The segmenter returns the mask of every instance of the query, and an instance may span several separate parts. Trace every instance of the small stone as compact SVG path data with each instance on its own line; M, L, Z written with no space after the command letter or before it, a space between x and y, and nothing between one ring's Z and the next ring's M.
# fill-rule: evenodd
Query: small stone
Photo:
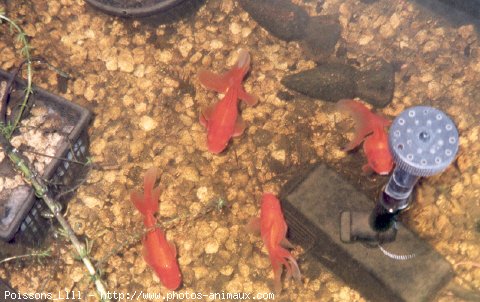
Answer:
M122 99L123 103L123 105L127 107L135 103L133 102L135 101L133 97L132 96L127 94L128 95L124 95Z
M140 64L135 68L134 73L135 76L140 78L144 76L145 74L145 66L142 64Z
M101 200L95 197L91 196L85 196L82 200L85 205L90 208L101 207L103 203Z
M394 13L390 18L390 24L393 29L396 29L400 24L400 18L397 13Z
M96 94L92 86L88 86L85 90L84 93L84 97L89 101L93 101L96 95Z
M466 39L473 35L475 31L474 26L475 25L470 24L469 25L465 25L458 28L458 31L460 35L463 39Z
M116 71L118 68L118 58L115 56L109 56L106 61L106 69L110 71Z
M220 49L224 47L224 45L222 41L218 40L215 39L210 42L210 45L211 49Z
M189 54L193 46L188 40L185 39L179 42L181 43L178 44L178 48L182 57L186 58Z
M229 28L231 33L235 35L236 35L242 32L241 26L237 23L234 22L230 24Z
M82 79L76 79L73 84L73 91L75 95L83 95L85 90L86 84L86 82Z
M229 236L229 232L228 228L222 227L220 227L216 229L214 233L214 238L220 243L224 243L227 239Z
M123 49L119 52L118 59L118 67L121 71L128 72L133 72L134 70L134 63L133 57L130 51Z
M188 254L182 254L179 258L178 260L181 267L184 267L188 265L192 262L192 257Z
M379 32L382 37L386 39L394 36L396 32L395 32L394 28L392 28L391 24L388 23L381 26Z
M139 124L142 129L146 131L150 131L156 128L158 124L157 122L150 117L148 116L142 116L140 119Z
M248 278L248 277L250 273L250 269L248 265L241 263L240 262L239 267L240 275L246 278Z
M83 267L75 267L72 272L70 272L69 276L74 282L78 282L84 277L86 272L81 268Z
M192 63L197 63L202 57L202 53L200 52L196 52L195 54L191 56L189 61Z
M204 186L198 188L196 194L197 198L202 202L205 203L209 200L210 196L209 191L208 193L208 188Z
M358 41L359 45L366 45L372 41L374 37L372 36L374 35L362 35L359 39Z
M456 182L453 186L451 190L451 193L453 197L460 197L458 196L462 195L464 188L462 183L458 182Z
M168 200L164 200L161 202L159 212L162 217L172 217L176 215L177 213L177 208L174 202L172 202L169 198Z
M162 63L168 63L172 60L173 56L172 52L168 50L163 50L165 51L157 51L159 52L155 53L155 56L154 56L156 60Z
M271 154L273 158L283 163L284 163L286 158L286 154L285 150L276 150L271 153Z
M182 173L183 178L190 181L197 182L199 179L199 174L196 168L190 166L186 166L188 167L185 167Z
M222 275L229 276L233 273L234 270L232 266L228 265L225 266L220 269L220 272Z
M203 278L209 274L209 272L207 268L203 267L194 267L193 270L195 274L195 278L198 280Z
M207 244L205 246L205 253L210 254L214 254L218 252L219 247L218 243L214 240L213 241L207 242Z
M424 52L434 52L438 50L440 46L438 42L434 40L429 40L431 41L427 41L424 46L423 49Z

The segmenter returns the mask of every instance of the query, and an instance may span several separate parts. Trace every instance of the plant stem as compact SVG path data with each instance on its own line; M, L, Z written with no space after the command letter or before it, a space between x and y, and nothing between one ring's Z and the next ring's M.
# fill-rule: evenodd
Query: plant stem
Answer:
M64 230L87 269L90 276L96 287L97 292L104 301L111 301L107 299L107 292L103 283L94 266L88 257L85 245L81 243L71 227L64 217L61 214L59 204L49 196L47 187L36 171L29 168L28 160L13 147L6 137L0 134L0 145L2 146L3 150L16 167L21 173L26 182L30 183L34 189L37 196L45 202Z
M3 20L9 23L11 27L15 28L18 33L18 39L23 45L21 52L25 58L27 66L27 85L25 89L25 93L23 101L16 117L15 118L13 125L8 133L6 133L6 138L10 139L18 124L22 116L27 103L30 96L33 92L32 85L32 64L30 52L30 46L27 40L26 35L22 29L12 20L4 15L3 12L0 12L0 24L2 20Z
M46 251L36 252L29 254L14 256L10 257L0 260L0 264L3 263L5 263L14 260L23 258L36 257L46 257L50 256L50 254L48 250Z

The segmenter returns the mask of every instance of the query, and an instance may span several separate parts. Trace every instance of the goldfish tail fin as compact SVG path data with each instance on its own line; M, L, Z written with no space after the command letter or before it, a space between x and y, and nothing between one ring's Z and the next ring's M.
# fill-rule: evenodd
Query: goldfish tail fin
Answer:
M242 70L244 75L249 70L250 64L250 56L247 50L243 49L239 49L238 53L238 57L234 68L237 68Z
M145 204L144 201L144 197L142 193L138 191L134 191L130 193L130 198L135 207L144 215L146 214Z
M158 209L158 201L160 193L160 187L154 188L153 187L156 180L157 172L157 168L151 168L145 173L144 182L144 193L137 191L133 191L130 196L131 200L134 205L144 216L148 213L155 213Z
M158 211L158 197L160 193L160 191L158 187L151 192L153 192L152 194L153 198L147 198L140 192L138 191L133 191L130 196L131 200L134 205L143 216L147 215L148 213L152 214ZM154 197L155 197L157 198L155 200Z
M155 182L157 178L157 169L154 167L152 167L145 172L144 179L144 191L146 196L147 196L152 192Z
M281 262L274 258L271 258L271 262L273 270L274 276L274 287L275 293L279 294L281 292L282 288L281 280L282 268Z
M301 281L301 274L299 269L298 264L295 259L291 256L290 256L287 258L290 264L290 270L292 278L296 281L299 282Z
M281 248L280 248L278 252L277 256L280 257L280 262L284 265L285 265L287 271L286 276L288 280L288 278L292 278L295 280L299 282L301 279L301 274L298 265L296 261L293 257L290 252L285 249Z
M347 99L343 99L337 102L336 106L339 111L348 113L353 119L355 123L355 131L354 138L342 149L345 151L349 151L355 148L360 145L364 138L372 132L371 121L370 116L371 118L372 114L368 108L360 102L352 100Z

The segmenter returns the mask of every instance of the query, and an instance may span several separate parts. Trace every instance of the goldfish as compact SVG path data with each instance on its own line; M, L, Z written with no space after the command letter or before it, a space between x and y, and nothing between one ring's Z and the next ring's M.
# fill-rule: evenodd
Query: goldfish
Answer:
M374 172L381 175L388 175L393 167L393 159L388 144L388 137L385 128L389 126L391 121L377 114L373 113L362 103L354 100L342 99L336 105L338 110L349 113L355 122L355 130L354 139L345 146L344 151L349 151L357 147L363 142L364 153L367 159L367 163L361 168L366 175Z
M131 192L131 200L134 205L143 216L144 224L148 232L144 235L143 242L143 255L146 262L155 272L164 286L170 290L175 290L180 286L181 280L181 276L176 256L176 249L174 245L166 240L165 235L161 229L156 226L156 220L153 214L158 211L158 202L160 194L160 187L154 188L154 184L157 178L157 168L151 168L145 173L144 180L144 193L137 191Z
M246 127L245 123L238 113L238 99L242 100L250 106L254 106L258 101L257 97L246 92L242 86L242 81L249 69L250 63L250 56L247 50L240 49L237 61L233 67L226 73L219 75L206 70L199 71L198 76L199 80L203 86L226 95L215 105L207 108L200 114L200 122L207 130L207 146L209 151L215 154L221 153L226 147L232 137L240 136L244 131Z
M297 281L300 281L301 277L300 271L297 262L286 248L293 248L293 245L286 239L286 235L288 227L285 221L279 200L273 193L264 193L262 197L260 218L255 218L251 220L248 229L256 231L260 230L261 237L268 251L271 264L273 269L274 277L274 288L278 294L281 290L281 277L284 265L286 269L286 279L292 278Z

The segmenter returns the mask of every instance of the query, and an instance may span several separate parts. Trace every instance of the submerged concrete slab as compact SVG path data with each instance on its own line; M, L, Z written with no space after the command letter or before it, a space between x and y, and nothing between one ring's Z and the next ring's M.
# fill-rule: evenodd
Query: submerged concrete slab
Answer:
M302 245L306 252L312 256L371 301L431 301L442 287L453 277L453 271L449 263L438 253L399 222L396 240L391 243L382 244L383 248L393 254L405 255L415 253L415 257L408 260L398 260L388 257L376 246L372 247L361 243L343 243L340 239L340 216L342 211L367 211L373 208L375 201L368 198L336 172L325 165L321 164L304 173L304 175L291 180L280 195L284 213L289 229L289 239L295 243Z

